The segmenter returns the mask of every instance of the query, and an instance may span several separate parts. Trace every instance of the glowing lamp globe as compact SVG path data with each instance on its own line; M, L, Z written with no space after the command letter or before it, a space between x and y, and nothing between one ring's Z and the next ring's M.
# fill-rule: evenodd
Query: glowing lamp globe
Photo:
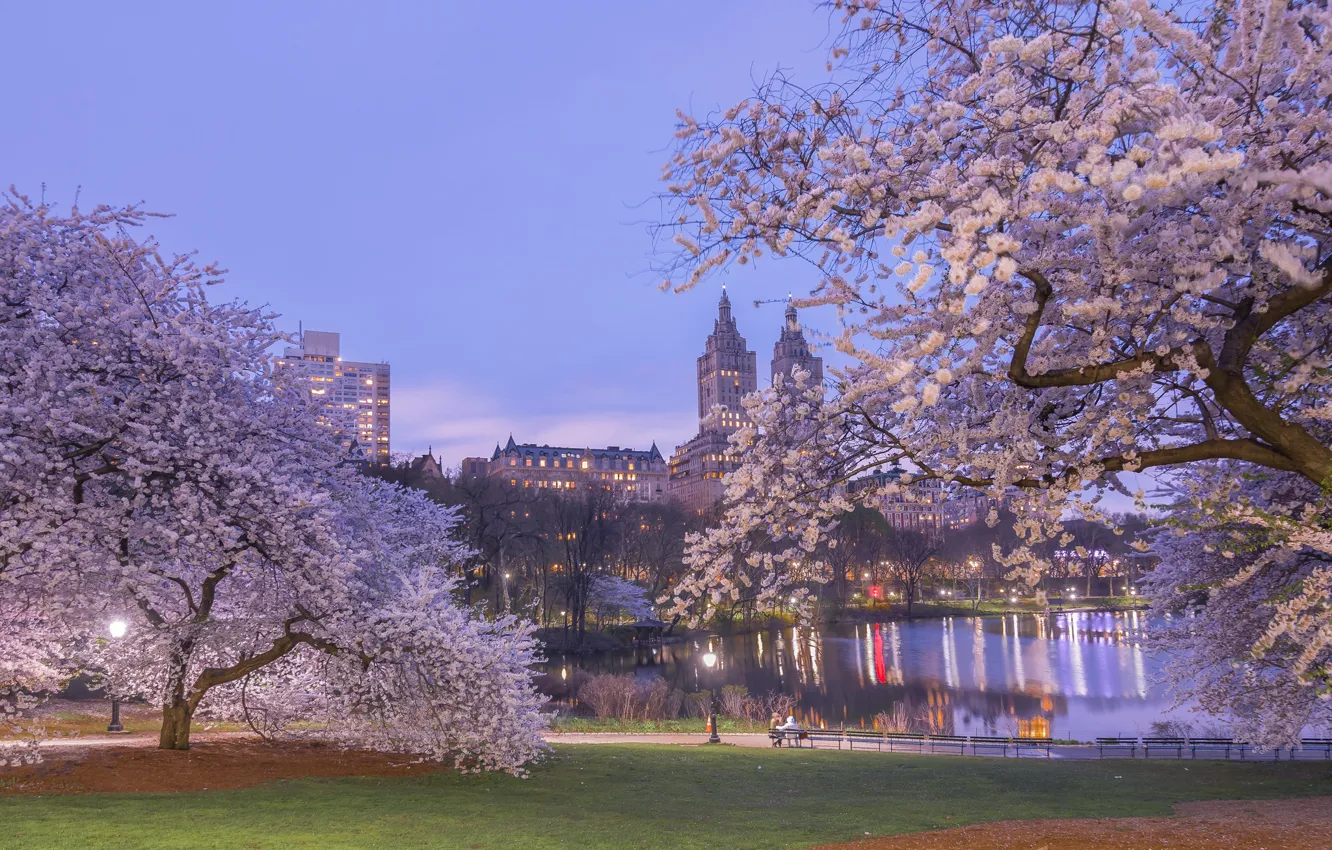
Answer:
M717 657L715 653L712 652L708 652L703 655L703 661L706 667L710 669L716 665L717 661Z
M125 635L128 627L126 622L122 620L115 620L110 623L108 627L108 631L113 638L119 638Z

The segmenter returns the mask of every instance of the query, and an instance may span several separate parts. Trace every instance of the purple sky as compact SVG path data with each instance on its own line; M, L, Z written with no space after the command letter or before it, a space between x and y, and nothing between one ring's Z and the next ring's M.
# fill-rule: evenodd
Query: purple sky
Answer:
M0 140L3 184L66 206L81 185L81 205L137 202L177 217L148 227L170 251L193 249L231 270L218 296L269 304L285 327L340 331L345 359L388 360L393 368L393 448L401 452L433 445L448 466L513 434L519 441L671 448L696 430L694 362L712 325L720 281L681 297L657 291L646 230L678 107L700 112L744 98L756 79L781 65L809 81L824 77L828 19L807 0L683 0L671 4L579 1L568 3L13 3L3 13L8 66L27 81L6 87L10 124ZM758 353L762 377L781 323L780 305L754 309L749 302L808 287L812 278L802 264L787 262L727 276L741 330ZM809 313L803 320L829 331L831 317Z

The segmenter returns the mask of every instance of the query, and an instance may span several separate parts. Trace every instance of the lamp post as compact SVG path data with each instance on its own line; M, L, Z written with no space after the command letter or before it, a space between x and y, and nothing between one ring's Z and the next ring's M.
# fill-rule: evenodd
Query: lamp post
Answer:
M121 733L125 731L120 719L120 708L118 695L112 690L111 699L111 718L107 729L107 733ZM108 631L113 639L119 639L127 633L127 624L122 620L114 620L108 626Z
M709 727L711 731L706 743L721 743L717 727L718 697L717 691L714 687L711 691ZM717 655L710 650L702 656L704 663L709 672L709 683L712 684L712 678L711 673L718 661Z

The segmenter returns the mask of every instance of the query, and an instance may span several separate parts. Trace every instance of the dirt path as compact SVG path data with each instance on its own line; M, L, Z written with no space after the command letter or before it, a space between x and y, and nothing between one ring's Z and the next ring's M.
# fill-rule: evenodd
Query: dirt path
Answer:
M946 830L823 846L812 850L1174 850L1325 850L1332 847L1332 796L1292 800L1195 802L1176 805L1174 816L1109 819L1085 819L996 822Z
M319 743L290 743L276 746L222 732L214 737L197 738L189 752L165 751L147 745L157 741L123 741L116 746L59 747L45 754L45 761L36 765L4 770L0 795L71 794L110 792L173 792L243 788L277 780L315 777L419 775L443 769L437 764L416 764L412 757L338 748Z

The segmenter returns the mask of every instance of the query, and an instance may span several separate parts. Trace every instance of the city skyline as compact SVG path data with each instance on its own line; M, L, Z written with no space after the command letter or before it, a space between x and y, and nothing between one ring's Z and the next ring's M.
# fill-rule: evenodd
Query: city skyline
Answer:
M778 68L824 77L825 34L811 31L809 6L748 1L723 6L690 0L665 19L644 6L533 8L503 19L478 8L365 8L350 4L229 4L223 7L96 8L72 16L39 3L16 7L7 16L14 62L43 69L44 85L14 91L14 109L30 118L28 129L0 142L17 190L60 207L134 203L175 217L153 220L139 235L155 234L167 252L191 251L228 269L227 282L210 297L269 306L293 335L300 325L340 332L346 357L393 365L393 451L419 454L431 447L453 464L463 456L487 453L510 432L550 445L677 445L695 433L693 368L699 339L710 329L722 280L729 285L739 321L764 359L781 331L781 306L751 303L809 291L816 279L802 263L764 263L682 295L659 292L647 223L658 216L653 196L675 127L674 110L727 108L754 78ZM150 111L95 95L86 68L119 66L128 43L154 44L155 61L173 70L157 77ZM832 310L808 310L801 319L815 330L834 330ZM244 55L244 63L199 61L213 55ZM690 23L705 16L716 25L701 30ZM561 192L532 191L554 179ZM529 96L555 87L558 97Z

